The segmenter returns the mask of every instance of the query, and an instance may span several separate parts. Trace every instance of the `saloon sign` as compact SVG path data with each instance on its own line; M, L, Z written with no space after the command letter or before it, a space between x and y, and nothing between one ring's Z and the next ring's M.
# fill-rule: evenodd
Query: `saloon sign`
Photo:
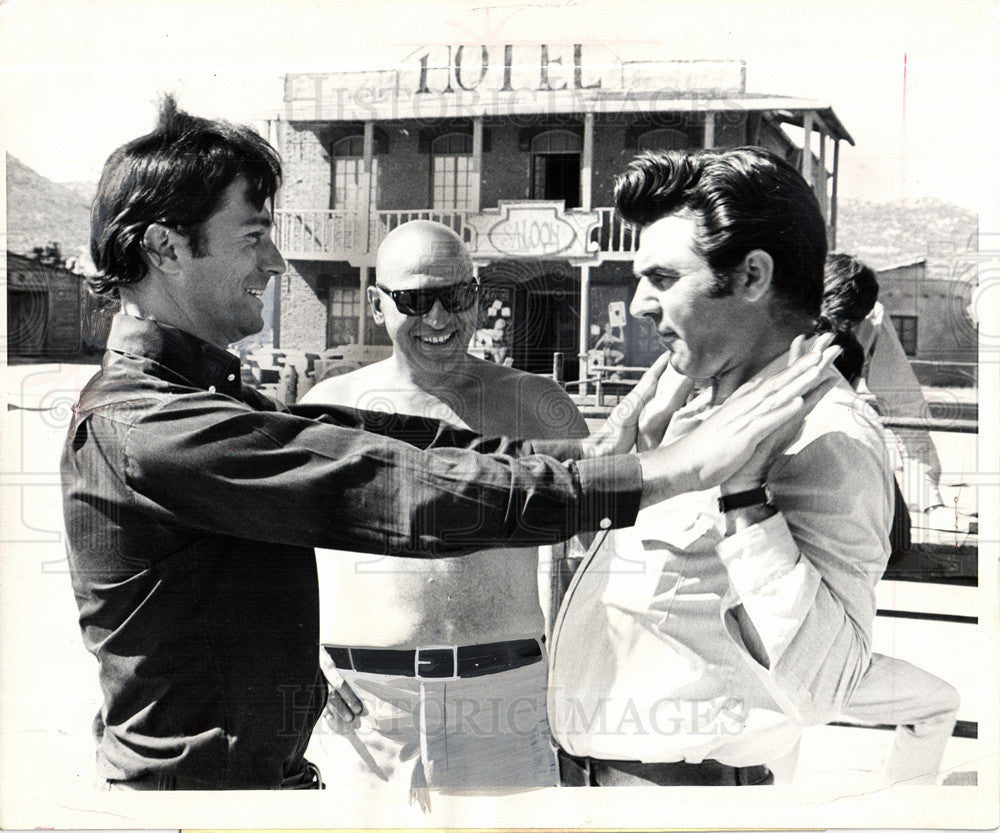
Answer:
M507 258L543 258L550 257L590 259L596 255L597 246L589 244L589 232L598 225L599 218L596 212L577 210L565 213L562 201L500 201L497 209L488 209L476 214L467 215L466 224L475 232L470 247L476 259Z

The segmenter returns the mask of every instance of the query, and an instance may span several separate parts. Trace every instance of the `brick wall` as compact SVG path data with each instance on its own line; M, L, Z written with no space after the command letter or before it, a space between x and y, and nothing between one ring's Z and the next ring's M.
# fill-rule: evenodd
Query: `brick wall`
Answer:
M490 136L490 153L484 153L481 186L481 204L483 208L495 208L499 200L519 200L528 199L530 194L530 153L519 151L518 136L519 129L513 122L486 126Z
M417 209L430 207L430 154L418 152L418 129L412 128L404 130L393 130L389 140L389 154L379 157L380 174L379 193L379 208L390 210Z
M592 201L594 207L608 207L613 205L613 188L614 178L626 168L627 164L635 155L634 149L626 147L625 136L625 125L621 120L611 123L595 123L594 132L594 151Z
M724 111L716 114L715 119L715 135L714 146L720 148L732 148L745 145L747 140L746 131L746 114L742 112Z
M308 209L329 209L331 204L331 162L328 143L325 138L322 125L317 123L292 123L281 121L278 125L278 149L282 159L284 178L278 201L280 206Z
M319 296L324 285L324 279L321 271L324 264L307 261L289 261L286 274L279 279L280 309L280 347L320 353L326 346L326 304Z

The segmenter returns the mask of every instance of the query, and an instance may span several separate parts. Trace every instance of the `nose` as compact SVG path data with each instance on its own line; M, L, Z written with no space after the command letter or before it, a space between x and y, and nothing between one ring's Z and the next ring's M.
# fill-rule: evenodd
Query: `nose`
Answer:
M282 274L286 268L286 263L270 235L267 235L264 243L261 248L259 259L261 270L272 276L276 276Z
M446 311L442 303L440 298L436 298L432 307L424 316L425 323L436 329L443 329L447 324L451 314Z
M658 321L660 316L661 310L647 278L643 277L639 281L629 307L630 315L637 319L648 317Z

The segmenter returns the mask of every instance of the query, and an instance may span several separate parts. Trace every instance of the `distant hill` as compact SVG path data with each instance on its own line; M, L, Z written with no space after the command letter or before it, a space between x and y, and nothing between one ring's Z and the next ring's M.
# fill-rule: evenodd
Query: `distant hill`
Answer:
M92 201L96 193L98 183L95 181L79 181L77 182L62 182L58 184L80 197L89 205Z
M932 197L901 202L877 203L854 199L838 199L837 235L836 250L856 255L877 269L926 258L928 278L957 278L965 269L961 253L978 249L978 214Z
M71 256L89 245L89 200L70 189L47 179L10 154L6 154L7 188L7 246L9 251L29 255L34 247L56 242L65 256Z

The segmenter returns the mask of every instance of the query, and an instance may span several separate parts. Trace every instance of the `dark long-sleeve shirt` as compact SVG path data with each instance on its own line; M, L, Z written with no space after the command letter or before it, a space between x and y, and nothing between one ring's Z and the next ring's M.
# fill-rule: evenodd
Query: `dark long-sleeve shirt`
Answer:
M384 415L310 408L294 414L240 383L239 361L228 353L177 330L119 314L114 321L103 366L82 392L63 455L64 505L71 571L85 645L99 659L104 702L97 723L99 774L110 779L131 779L161 773L174 774L189 788L272 788L301 770L303 753L325 701L326 689L318 668L318 599L313 546L415 556L459 554L499 543L544 543L595 527L606 517L616 526L631 524L638 509L640 474L634 457L559 463L579 450L574 442L543 444L552 456L526 456L543 445L499 440L475 441L471 435L394 417L389 431L409 442L354 430L389 418ZM466 444L489 454L447 447Z

